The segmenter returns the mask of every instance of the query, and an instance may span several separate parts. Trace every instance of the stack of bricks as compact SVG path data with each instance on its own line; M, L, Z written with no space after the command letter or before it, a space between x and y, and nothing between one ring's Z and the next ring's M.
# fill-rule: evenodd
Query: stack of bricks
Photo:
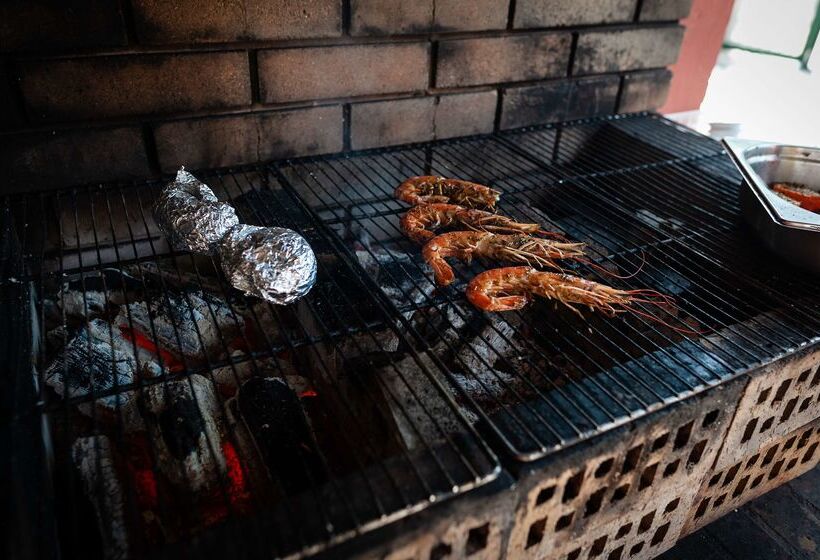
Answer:
M666 67L676 60L684 29L676 22L687 14L692 0L176 0L79 0L67 3L38 0L10 0L0 3L0 163L4 171L4 193L97 181L154 177L185 165L190 168L219 167L287 157L329 153L476 134L576 118L656 108L664 101L671 76Z

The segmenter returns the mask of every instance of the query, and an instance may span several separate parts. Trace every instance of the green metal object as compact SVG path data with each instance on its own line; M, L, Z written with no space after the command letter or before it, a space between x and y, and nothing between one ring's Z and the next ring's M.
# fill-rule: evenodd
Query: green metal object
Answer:
M808 63L820 33L820 0L818 0L813 20L801 54L792 54L768 50L740 44L729 41L723 42L723 48L729 48L741 50L754 53L781 57L800 61L800 68L805 71L808 71Z

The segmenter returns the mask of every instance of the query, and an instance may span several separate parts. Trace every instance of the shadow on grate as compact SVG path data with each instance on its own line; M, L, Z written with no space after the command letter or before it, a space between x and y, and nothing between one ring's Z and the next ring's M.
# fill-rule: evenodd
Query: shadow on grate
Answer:
M726 180L718 144L655 117L635 117L523 130L502 135L367 152L334 158L311 158L284 163L279 175L335 237L350 260L365 272L365 281L383 296L420 350L429 350L458 392L458 400L519 459L530 460L662 406L811 342L818 326L818 289L811 279L773 257L757 255L737 217L737 181ZM586 244L595 262L608 271L635 276L625 280L611 278L581 263L566 266L589 278L627 289L652 288L676 297L677 310L659 310L641 304L640 310L659 319L624 314L612 319L585 313L583 318L543 300L520 312L485 314L474 309L463 297L464 284L485 265L455 265L457 283L438 290L420 256L419 248L403 237L397 222L407 207L393 198L394 187L411 175L437 174L483 182L503 191L499 211L520 221L536 222ZM703 336L683 336L681 327L703 332Z
M45 441L52 454L59 533L65 555L123 557L173 555L179 547L231 547L230 554L283 555L320 549L491 481L500 472L493 454L455 404L443 376L429 356L406 343L395 322L361 282L360 275L311 224L311 220L263 169L200 175L222 199L231 201L244 223L293 227L307 237L317 255L319 270L316 288L298 303L280 308L242 294L227 286L215 258L170 250L154 223L150 210L162 184L116 185L7 198L3 214L4 248L2 295L30 308L30 328L35 354L34 381L39 392L35 410L18 410L22 417L39 410L45 415ZM32 373L19 371L21 383Z

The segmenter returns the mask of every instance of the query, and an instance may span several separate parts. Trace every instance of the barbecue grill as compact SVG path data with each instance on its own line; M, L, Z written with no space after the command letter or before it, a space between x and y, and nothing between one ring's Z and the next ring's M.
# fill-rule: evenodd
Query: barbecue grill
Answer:
M816 280L759 247L741 221L738 198L740 180L719 144L656 115L636 113L465 138L195 173L249 224L291 227L309 239L320 265L314 290L297 304L279 308L230 290L214 259L171 250L149 212L163 182L118 183L4 197L2 295L5 343L12 356L4 401L16 440L31 438L15 457L14 473L24 480L12 493L19 509L17 537L32 553L132 557L180 554L298 557L314 554L399 558L494 557L637 558L654 556L706 521L816 464L818 439L820 296ZM456 266L456 283L437 289L416 245L402 236L397 223L407 206L393 198L394 186L414 174L466 178L501 190L499 211L520 221L537 222L587 244L596 267L569 265L577 274L627 289L650 288L675 297L677 308L607 317L584 312L583 317L545 301L505 315L480 313L465 300L464 286L486 263Z

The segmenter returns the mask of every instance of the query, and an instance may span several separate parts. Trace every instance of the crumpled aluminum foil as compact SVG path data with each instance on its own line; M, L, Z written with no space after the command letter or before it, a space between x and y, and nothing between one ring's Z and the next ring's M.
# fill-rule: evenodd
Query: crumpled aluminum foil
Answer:
M154 216L159 227L175 249L203 253L211 252L228 231L239 222L233 207L225 202L220 202L211 189L183 168L178 171L175 179L166 186L154 206Z
M317 265L315 256L308 242L300 235L293 230L276 227L261 227L241 224L231 229L224 238L218 248L224 273L234 287L250 295L260 297L277 304L288 304L302 297L310 291L316 280Z

